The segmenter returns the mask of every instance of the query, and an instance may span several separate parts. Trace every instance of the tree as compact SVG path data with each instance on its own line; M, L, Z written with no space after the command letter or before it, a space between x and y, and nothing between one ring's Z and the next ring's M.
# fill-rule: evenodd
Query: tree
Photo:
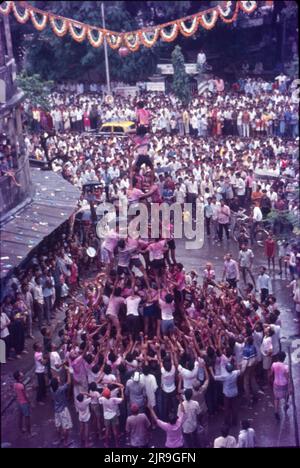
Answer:
M190 87L189 83L189 79L185 69L184 62L184 58L180 46L177 45L172 53L172 62L174 70L173 83L172 87L175 94L181 101L183 104L187 104L191 97Z
M46 111L50 111L50 106L48 98L50 93L54 86L54 81L42 81L40 75L36 74L30 76L25 73L21 73L17 78L17 86L21 88L28 99L33 106L39 107Z

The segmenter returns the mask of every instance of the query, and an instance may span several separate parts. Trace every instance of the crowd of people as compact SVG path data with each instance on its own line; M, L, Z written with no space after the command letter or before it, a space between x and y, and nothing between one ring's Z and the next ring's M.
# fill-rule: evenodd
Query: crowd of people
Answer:
M213 447L252 447L256 445L255 431L248 420L242 420L238 441L229 432L238 423L241 397L251 409L264 397L269 385L273 385L275 418L281 419L280 401L284 400L284 411L288 411L291 386L285 353L281 350L280 335L281 328L280 309L273 294L271 271L276 253L280 271L290 281L296 321L300 315L299 250L297 244L286 240L277 242L273 232L269 233L264 246L268 269L263 264L257 277L252 273L254 236L241 235L236 259L224 248L224 264L222 276L218 277L211 261L188 273L176 257L176 245L170 225L170 237L135 239L113 229L108 230L103 243L97 238L92 214L96 204L107 202L119 203L123 199L131 201L179 203L199 201L204 204L206 234L221 245L224 233L229 239L238 211L246 210L254 227L263 222L271 211L299 214L299 202L293 194L299 178L297 166L297 132L294 121L297 108L290 82L280 74L273 84L247 78L225 92L224 83L205 96L195 97L188 108L183 108L173 96L146 94L139 100L114 97L113 103L107 104L95 95L56 94L52 96L55 134L47 140L47 151L54 170L62 172L63 177L84 190L79 205L91 208L91 221L83 225L71 223L35 256L28 269L16 271L9 281L1 308L1 338L5 341L8 360L13 348L17 359L26 351L36 323L42 335L33 343L38 405L43 405L49 392L54 402L55 425L58 431L58 442L68 447L75 416L79 420L81 446L89 447L93 438L107 447L123 445L125 433L131 447L147 447L151 442L151 428L160 427L166 434L165 446L170 448L207 446L211 418L223 411L224 425ZM98 136L88 131L111 119L136 120L136 133L133 137ZM27 433L31 433L29 403L23 383L23 373L16 371L14 386L20 413L20 431L25 417ZM43 159L44 148L37 133L27 135L25 140L29 154ZM57 337L52 331L51 320L59 310L64 312L64 320ZM277 223L277 234L283 236L284 225ZM84 186L98 182L93 190ZM72 120L72 111L79 116Z

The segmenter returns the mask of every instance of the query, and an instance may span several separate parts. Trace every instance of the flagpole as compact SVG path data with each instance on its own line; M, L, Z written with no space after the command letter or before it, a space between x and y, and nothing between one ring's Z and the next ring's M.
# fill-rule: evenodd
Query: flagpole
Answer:
M107 88L108 94L111 94L110 75L109 70L108 54L107 49L107 41L105 36L104 39L104 48L105 62L106 78ZM105 28L105 19L104 8L104 4L102 1L101 5L102 21L102 26L104 30Z

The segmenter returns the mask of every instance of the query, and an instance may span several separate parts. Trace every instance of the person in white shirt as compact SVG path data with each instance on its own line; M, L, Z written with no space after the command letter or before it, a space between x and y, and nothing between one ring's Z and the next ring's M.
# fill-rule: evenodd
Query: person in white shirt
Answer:
M142 384L144 384L146 392L147 399L147 403L151 408L155 408L156 404L156 392L158 388L157 382L155 377L154 375L150 373L150 367L147 363L147 362L143 365L142 370L142 374L140 380Z
M138 338L141 326L140 320L139 309L140 304L141 300L141 296L136 295L133 290L132 294L125 299L125 303L127 308L127 320L128 328L132 336L133 340L134 341Z
M239 206L243 208L244 206L245 197L246 189L246 185L245 181L239 172L236 174L237 178L236 193L239 200Z
M188 368L186 368L180 365L178 365L178 369L179 375L183 383L183 389L185 390L194 388L193 387L193 381L197 378L199 366L199 362L192 359L188 362L187 367Z
M75 404L78 411L79 422L80 424L80 430L81 448L86 447L86 448L90 447L89 442L89 423L91 416L90 410L90 406L92 399L88 393L84 394L83 393L79 393L76 398Z
M111 396L111 391L107 388L103 389L102 395L99 399L99 402L103 407L104 422L106 430L105 433L105 448L109 448L110 435L112 431L115 441L115 446L117 447L119 446L118 419L118 407L124 399L124 388L122 384L115 383L115 385L119 386L121 390L121 397L119 398Z
M1 340L3 340L5 344L5 356L4 363L1 359L1 364L3 364L9 359L10 349L10 335L8 327L9 326L11 322L5 312L1 312Z
M196 448L198 444L197 443L197 436L198 418L201 412L200 407L198 402L192 399L193 395L193 391L191 387L185 390L184 395L185 400L183 401L182 405L184 409L185 418L182 427L185 444L188 448ZM182 413L181 406L178 409L178 417L180 417Z
M260 292L260 296L261 302L262 304L272 292L272 285L270 276L266 273L266 269L265 267L261 267L260 269L260 273L257 280L257 288Z
M235 448L237 447L237 443L235 437L229 435L229 426L225 426L221 428L221 436L216 438L214 441L213 448Z
M254 285L255 287L255 280L252 271L252 269L254 257L253 251L249 248L247 248L246 244L242 244L241 249L239 253L239 267L242 273L243 279L245 284L246 284L246 280L247 272L251 278Z
M263 218L263 215L259 205L259 203L257 200L253 209L252 218L252 222L250 232L251 243L253 244L256 231Z
M241 425L242 429L239 434L238 439L238 444L237 448L252 448L256 447L256 436L255 431L254 429L250 427L250 422L247 420L242 420Z

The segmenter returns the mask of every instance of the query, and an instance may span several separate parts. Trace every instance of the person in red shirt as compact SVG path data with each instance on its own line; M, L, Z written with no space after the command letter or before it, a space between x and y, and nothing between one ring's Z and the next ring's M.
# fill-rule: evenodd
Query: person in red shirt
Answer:
M20 432L25 433L26 431L28 435L31 435L30 409L29 401L26 394L25 385L23 384L24 376L22 372L16 371L14 374L14 378L16 382L14 383L13 388L15 393L18 406L19 413L18 424ZM25 423L26 429L23 429L23 418L25 419Z
M264 249L265 247L265 254L267 258L269 271L270 273L271 267L271 263L272 261L273 271L274 273L275 269L275 255L276 243L271 234L270 234L267 239L266 238Z

